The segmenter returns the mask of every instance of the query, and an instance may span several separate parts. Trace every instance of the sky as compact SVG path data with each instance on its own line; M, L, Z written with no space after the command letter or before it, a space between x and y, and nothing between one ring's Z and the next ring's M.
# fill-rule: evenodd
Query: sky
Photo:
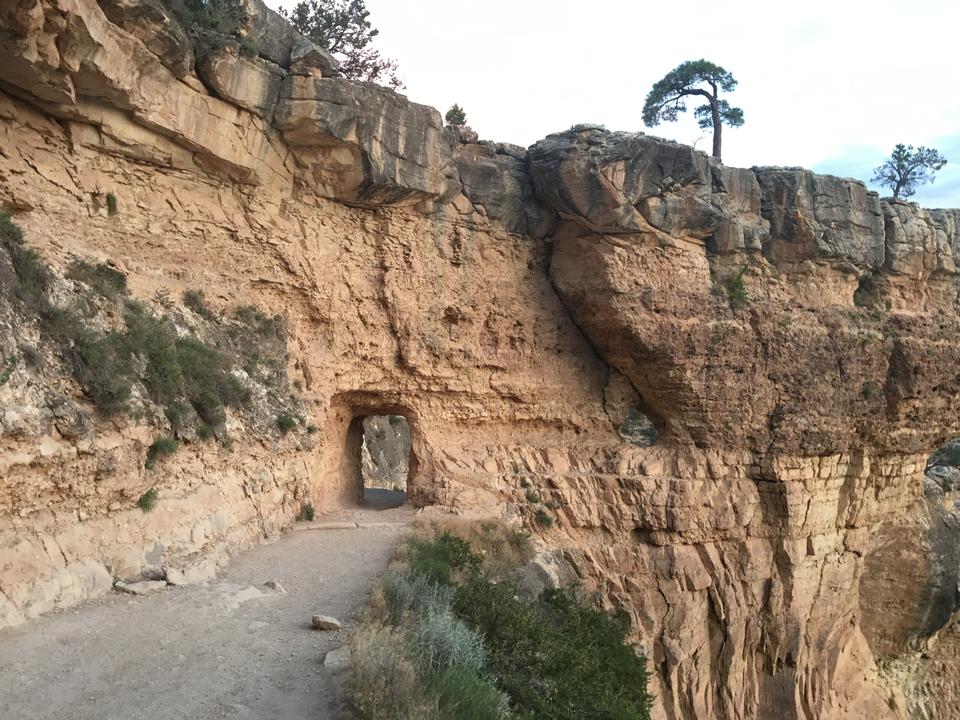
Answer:
M826 173L866 180L898 143L936 147L948 158L948 165L912 198L927 207L960 207L960 60L956 30L960 22L960 2L941 0L806 0L802 3L680 0L651 2L618 0L366 0L381 52L397 60L409 99L445 110L456 102L466 110L469 124L484 138L527 146L546 135L583 122L602 124L613 130L643 131L710 151L711 135L697 127L690 111L682 121L645 129L640 116L645 97L652 84L683 61L704 58L730 71L740 84L726 99L744 110L744 127L723 129L723 159L728 166L799 165ZM293 0L267 0L271 6L290 5Z

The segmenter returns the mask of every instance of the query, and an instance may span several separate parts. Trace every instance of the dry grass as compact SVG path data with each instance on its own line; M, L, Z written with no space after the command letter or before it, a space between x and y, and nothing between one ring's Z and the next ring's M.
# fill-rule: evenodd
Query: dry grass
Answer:
M353 660L352 699L360 717L382 720L439 720L434 694L425 686L421 674L411 659L412 654L402 629L375 622L361 626L355 633L351 641L351 652Z
M501 578L524 565L532 559L534 553L529 534L500 520L467 520L456 518L444 518L416 522L412 537L430 541L435 540L445 532L465 540L469 544L472 551L482 556L485 568L493 578ZM397 560L404 563L409 562L411 549L408 543L404 543L399 546L396 556Z

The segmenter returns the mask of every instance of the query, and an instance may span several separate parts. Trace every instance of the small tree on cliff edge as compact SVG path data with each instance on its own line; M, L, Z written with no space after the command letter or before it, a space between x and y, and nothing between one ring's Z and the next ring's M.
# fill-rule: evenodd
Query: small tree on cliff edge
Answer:
M462 126L466 124L466 113L458 104L454 104L445 114L445 120L449 125L456 126Z
M289 12L281 9L281 13L302 34L331 53L340 63L340 70L344 76L350 79L375 82L387 85L395 89L404 87L396 75L397 63L382 56L371 44L379 33L370 23L364 0L301 0Z
M894 198L909 197L916 193L916 186L933 182L936 172L943 168L947 161L937 150L921 146L915 149L912 145L897 144L888 160L874 170L872 182L892 189Z
M724 123L736 128L744 124L743 111L739 108L731 107L727 101L719 98L719 91L731 92L738 83L729 72L714 64L702 59L701 60L684 62L655 84L647 96L643 111L643 122L649 127L657 126L661 121L676 121L679 113L687 111L686 97L699 96L705 98L706 102L694 109L700 128L713 128L713 158L721 160L721 128Z

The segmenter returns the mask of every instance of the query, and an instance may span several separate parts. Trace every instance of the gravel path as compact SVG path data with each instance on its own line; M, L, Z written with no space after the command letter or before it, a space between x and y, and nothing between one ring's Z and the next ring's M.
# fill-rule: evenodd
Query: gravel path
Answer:
M414 515L409 508L351 510L323 520L360 523L359 529L289 531L273 544L256 547L243 554L214 581L199 586L172 588L144 598L115 593L72 610L47 615L21 627L0 633L0 718L14 720L204 720L221 718L337 720L350 717L345 702L346 672L323 667L324 654L346 643L353 616L366 604L369 588L386 567L393 547ZM344 631L322 632L309 628L313 614L333 615L346 623ZM277 593L263 586L270 579L279 582L287 592Z

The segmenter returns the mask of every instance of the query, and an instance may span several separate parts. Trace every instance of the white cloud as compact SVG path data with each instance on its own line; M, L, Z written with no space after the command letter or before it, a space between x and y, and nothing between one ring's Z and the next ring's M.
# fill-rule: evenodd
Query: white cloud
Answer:
M691 119L646 130L639 116L650 85L682 61L703 57L727 68L740 82L730 101L744 109L746 124L740 129L724 129L724 160L732 165L816 165L843 156L848 148L875 148L878 165L896 142L933 145L936 139L960 132L960 94L954 91L959 65L954 37L960 18L960 4L943 0L915 0L909 4L890 0L811 0L798 4L681 0L659 3L614 1L466 0L367 0L372 22L380 30L379 47L399 62L409 98L445 109L455 102L466 108L470 123L483 137L526 145L578 122L600 122L613 129L640 130L693 144L703 133ZM708 135L696 145L709 150Z

